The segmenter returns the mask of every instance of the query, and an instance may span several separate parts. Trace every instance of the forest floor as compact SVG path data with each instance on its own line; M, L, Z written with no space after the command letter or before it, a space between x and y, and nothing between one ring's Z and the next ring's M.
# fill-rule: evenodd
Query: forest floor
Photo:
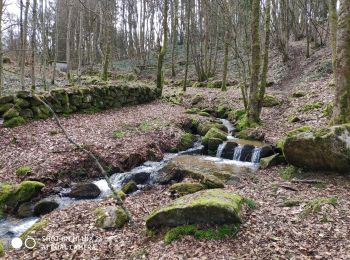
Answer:
M151 211L171 200L166 186L156 186L149 190L128 196L125 202L134 219L134 225L128 224L122 229L106 231L96 227L94 209L99 206L113 203L110 199L102 202L88 201L60 210L55 211L45 216L46 226L29 234L36 239L38 247L34 250L20 250L7 253L6 259L350 259L350 200L350 177L336 174L308 172L297 173L298 177L320 180L319 184L293 183L293 176L287 175L284 167L280 166L242 177L239 183L226 185L226 189L231 190L240 195L252 198L258 206L253 210L244 208L242 218L244 222L236 238L232 238L218 241L204 240L199 241L189 236L167 245L160 236L148 236L145 227L145 219ZM191 101L196 94L201 93L204 98L197 106L202 108L215 107L221 104L233 108L243 108L239 88L231 87L226 93L216 89L190 88L182 98L182 105L173 105L161 100L150 104L108 111L92 115L73 115L62 120L69 133L79 142L92 147L105 161L112 162L118 157L122 158L115 167L132 164L124 163L127 154L148 150L143 147L151 146L162 147L159 142L178 142L181 131L178 126L186 116L183 109L191 107ZM271 59L270 77L276 83L266 91L276 96L283 102L281 106L263 109L261 130L265 135L266 142L274 143L288 131L306 124L315 127L325 127L329 120L323 111L333 98L332 78L329 69L330 51L326 48L314 50L309 60L303 57L303 42L296 42L291 45L289 62L283 65L277 55ZM70 163L77 163L78 154L63 138L51 120L33 122L11 130L0 128L0 146L1 181L19 181L13 171L22 164L28 164L41 176L49 175L50 169ZM45 241L43 235L51 237L87 236L94 239L84 244L87 246L84 250L47 247L58 243ZM335 205L324 205L308 212L307 209L320 199L325 197L338 199ZM167 86L164 94L169 97L181 91L177 87ZM302 109L305 105L320 102L320 107L308 110ZM120 139L113 137L113 131L125 132L125 136ZM293 99L292 93L303 91L305 96ZM289 117L296 116L300 118L299 122L291 123ZM287 208L286 201L298 202Z

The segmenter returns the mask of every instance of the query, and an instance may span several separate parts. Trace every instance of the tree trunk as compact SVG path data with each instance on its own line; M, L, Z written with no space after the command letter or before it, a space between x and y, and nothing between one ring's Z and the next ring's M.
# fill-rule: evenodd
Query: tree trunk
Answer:
M178 16L178 0L173 0L173 16L172 20L173 24L172 29L172 35L173 39L172 46L172 77L174 78L176 75L175 66L176 60L175 53L177 42L177 34Z
M3 71L3 53L2 36L2 21L4 9L4 0L0 0L0 97L3 93L4 78Z
M37 15L37 0L35 0L33 1L32 24L32 28L31 47L31 75L32 85L32 89L34 92L36 87L35 68L35 60L36 42L36 33Z
M59 18L59 0L57 0L56 5L55 23L55 49L54 54L53 69L52 80L51 82L53 86L55 84L56 74L56 70L58 55L58 46L59 36L58 38L59 32L58 28Z
M337 55L337 43L336 39L337 35L337 19L338 21L337 14L336 6L337 4L337 0L330 0L329 3L329 13L330 33L330 37L332 52L332 58L333 74L334 82L336 82L336 71L337 65L336 67Z
M72 17L71 19L72 13L72 8L73 6L70 2L68 5L68 16L67 27L66 44L66 53L67 71L67 77L68 81L71 81L71 76L70 72L71 68L70 59L70 43L71 23Z
M167 48L168 25L167 21L168 17L168 0L164 0L163 20L163 26L162 24L163 30L163 46L160 46L160 51L158 57L157 76L157 87L159 90L160 94L162 94L163 85L164 81L163 64L164 58L166 54Z
M186 59L185 76L183 86L183 91L186 92L188 76L189 60L190 36L190 32L189 34L190 28L190 0L187 1L186 10Z
M251 47L251 77L250 88L248 112L248 120L249 124L257 123L260 121L259 114L259 84L260 62L260 43L259 28L260 6L260 0L253 0L252 4L251 33L252 40Z
M47 90L46 74L47 58L47 46L46 27L45 15L46 13L46 0L41 0L41 25L42 33L41 31L42 37L43 50L42 59L42 78L44 89Z
M81 81L82 67L82 54L83 30L83 14L81 10L79 12L79 35L78 52L78 68L77 72L78 76L78 85L81 85Z
M224 51L224 56L223 73L222 85L221 89L222 91L226 91L227 89L227 82L228 66L229 48L229 33L227 30L225 34Z
M340 0L340 9L338 26L337 41L337 68L336 73L337 77L336 84L336 89L334 106L333 117L333 123L335 124L350 123L350 0Z
M261 113L263 101L265 94L267 82L268 67L270 38L270 16L271 2L270 0L266 0L265 3L265 42L263 60L263 65L261 76L260 88L259 97L259 118Z
M23 25L22 24L23 30L21 42L22 44L21 49L22 47L21 53L22 51L21 58L21 81L21 86L23 91L25 88L25 61L26 55L27 41L28 23L28 16L29 4L29 0L26 1L24 16Z

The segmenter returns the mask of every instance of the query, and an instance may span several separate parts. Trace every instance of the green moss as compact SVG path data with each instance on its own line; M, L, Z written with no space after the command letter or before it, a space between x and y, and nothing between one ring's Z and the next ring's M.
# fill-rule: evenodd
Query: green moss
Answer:
M120 207L108 207L104 208L98 208L95 210L96 218L96 226L103 228L122 228L129 219L125 211ZM112 217L113 214L113 224L106 219ZM113 212L108 212L112 210Z
M323 104L322 102L317 102L313 103L310 103L305 105L297 111L301 112L305 112L313 110L322 108Z
M331 118L333 111L333 106L334 108L333 102L330 102L330 104L329 102L323 110L323 116L328 117L326 118Z
M220 140L225 141L227 138L227 133L215 127L212 127L205 135L203 139L203 143L204 145L208 145L209 139L217 138L218 139L222 139Z
M327 204L333 205L337 205L338 201L337 197L319 197L321 198L316 198L312 200L309 201L301 213L302 218L303 217L307 217L309 215L317 213L321 211L322 205Z
M248 128L254 128L258 126L258 125L259 124L250 122L246 114L244 114L239 120L237 126L236 124L236 129L240 131L244 130Z
M48 221L46 219L42 219L38 222L37 222L24 232L20 235L20 238L24 241L29 234L34 231L38 231L43 229L44 228L48 225Z
M119 130L115 130L114 132L113 130L113 136L118 139L122 139L125 135L125 133L124 132Z
M38 195L38 194L45 185L43 183L35 181L23 181L23 182L19 184L12 200L16 201L18 203L26 202Z
M322 128L320 129L315 130L317 131L313 131L313 132L316 138L317 137L324 137L326 135L331 133L332 132L331 129L327 128Z
M193 134L189 133L186 133L182 134L180 141L180 145L179 149L182 150L186 150L192 147L195 140L195 136Z
M0 104L0 114L4 113L9 110L13 107L13 104L12 103L9 103L5 104Z
M19 111L15 108L14 107L10 108L7 112L4 113L3 117L6 121L6 119L11 119L19 116Z
M0 239L0 257L4 257L5 256L5 252L3 243Z
M203 94L199 93L198 93L192 98L191 103L193 105L195 105L204 100Z
M122 187L122 191L126 194L129 194L134 192L138 190L138 189L137 185L135 181L131 180Z
M299 128L293 130L286 133L286 136L289 137L295 136L301 133L307 132L311 132L312 131L312 127L307 125L303 126Z
M201 111L199 110L201 109L195 108L189 108L191 109L186 109L185 112L187 114L196 114Z
M4 127L12 128L15 127L22 125L26 123L26 121L23 117L19 116L15 117L14 117L10 119L4 121Z
M144 132L147 132L151 130L152 128L152 126L147 122L142 122L139 126L140 130Z
M246 114L246 110L244 109L235 109L237 110L232 110L227 113L227 117L229 121L234 122L234 121L238 121L243 118Z
M251 209L256 209L256 207L257 207L255 202L250 198L245 197L244 199L243 197L243 202Z
M272 107L276 106L281 105L281 103L275 96L271 95L265 95L263 101L263 106L266 107Z
M282 205L285 207L292 207L301 206L299 205L303 202L301 200L297 199L288 199L284 201Z
M299 169L291 165L288 166L284 168L282 168L279 170L280 176L283 180L288 181L292 179L297 172L298 170Z
M22 166L16 169L16 175L19 176L24 176L31 173L32 171L31 167L27 166Z
M210 114L208 112L202 111L198 113L198 115L206 117L210 117Z
M187 235L194 236L196 240L201 240L205 239L210 240L220 240L231 237L231 238L235 237L239 230L240 224L234 224L232 225L224 225L216 227L204 229L201 229L195 225L180 226L173 228L166 232L164 239L165 243L169 244L174 241L178 240Z
M194 193L204 189L206 188L201 184L199 183L175 183L168 189L171 191L175 191L181 196Z
M15 101L15 105L20 108L26 108L30 107L30 102L29 102L26 100L21 98L17 98Z
M307 94L305 92L297 91L298 92L294 92L292 95L293 98L298 98L303 97Z
M81 112L85 114L94 114L102 111L100 110L102 109L95 107L90 107L92 108L87 108L82 110Z

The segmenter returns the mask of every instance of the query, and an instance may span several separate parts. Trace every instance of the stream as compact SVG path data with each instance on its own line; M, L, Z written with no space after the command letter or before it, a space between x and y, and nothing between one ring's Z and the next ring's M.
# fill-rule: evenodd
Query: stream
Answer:
M231 168L233 173L239 171L246 172L247 170L254 172L258 170L260 157L261 148L264 144L263 143L238 139L233 136L235 129L233 125L227 120L221 119L221 121L228 130L228 141L220 145L217 152L216 157L206 156L203 159L209 162L213 162L220 167L224 165ZM195 142L194 146L188 150L177 153L167 153L160 162L148 161L142 165L127 172L114 174L110 177L112 184L116 189L120 189L127 181L138 179L136 182L141 189L147 185L151 185L155 183L155 177L165 164L175 157L182 155L196 155L203 154L204 147L198 137L199 141ZM20 219L8 215L6 218L0 219L0 240L9 241L13 238L18 237L25 231L37 222L41 217L32 217ZM56 201L59 205L58 209L63 209L73 204L85 202L87 200L79 200L63 195L70 191L70 189L64 189L58 194L50 196L45 199ZM93 182L102 191L99 197L93 200L97 201L108 197L111 193L105 180L101 179ZM226 145L231 140L239 145L232 151L233 157L230 159L224 159L220 157ZM249 145L255 147L252 153L250 161L241 161L242 152L245 145Z

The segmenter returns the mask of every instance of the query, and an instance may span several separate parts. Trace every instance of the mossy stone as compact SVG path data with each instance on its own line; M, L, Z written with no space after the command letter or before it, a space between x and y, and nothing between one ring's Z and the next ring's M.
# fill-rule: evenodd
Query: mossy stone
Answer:
M0 104L12 103L14 100L14 96L10 95L8 96L1 96L0 99Z
M201 191L181 197L169 204L153 212L146 220L146 227L151 230L160 230L166 228L192 224L205 225L217 225L241 223L240 213L241 207L244 202L243 197L221 189L213 189L211 190L205 190Z
M275 154L268 157L262 158L260 160L260 167L261 169L265 169L281 164L286 162L284 156L279 154Z
M16 175L19 176L24 176L29 174L33 171L32 170L30 166L22 166L16 169Z
M297 91L298 92L294 92L292 95L293 98L298 98L303 97L307 94L305 92Z
M96 218L96 226L99 227L106 229L115 228L122 228L126 223L129 219L127 214L126 213L121 207L117 206L107 206L102 208L98 208L95 210Z
M267 93L264 97L263 102L263 107L272 107L280 105L281 103L278 99L278 98L272 95L267 95Z
M209 155L214 155L212 156L216 155L216 152L220 144L223 143L223 140L219 138L210 138L208 141L208 151Z
M5 252L3 243L0 239L0 257L4 257L5 256Z
M169 189L171 191L175 191L181 196L194 193L199 191L205 189L204 185L203 185L199 183L193 183L184 182L180 183L176 183L172 185Z
M11 109L11 108L15 105L11 103L8 103L4 104L0 104L0 114L2 114Z
M203 143L204 145L208 145L209 140L214 138L219 139L223 141L225 141L227 138L227 133L215 127L212 127L206 134L203 139Z
M33 204L29 202L25 202L27 203L22 203L17 210L16 215L17 217L22 218L26 218L32 216L33 216Z
M6 119L10 119L16 117L20 116L19 115L19 111L17 109L13 107L14 108L10 108L7 112L4 113L3 117L6 121Z
M131 180L122 187L122 191L126 194L129 194L134 192L138 190L138 189L137 185L135 181Z
M195 108L189 108L191 109L186 109L185 112L187 114L196 114L201 111L199 110L201 109Z
M180 141L179 149L182 150L186 150L192 147L194 143L195 139L195 136L193 134L189 133L186 133L182 134Z
M21 98L17 98L15 101L15 105L20 108L27 108L31 106L29 105L31 105L29 101L26 100Z
M23 108L20 112L20 116L22 116L24 118L30 119L34 117L34 114L32 110L28 108L24 109Z
M206 117L210 117L210 114L209 113L204 111L200 111L199 113L198 111L198 115Z
M289 163L297 167L313 170L332 171L343 173L350 173L350 124L343 124L321 129L313 129L309 127L300 128L288 133L287 137L283 143L283 152L286 159Z
M4 121L4 127L8 127L11 128L16 127L22 125L26 123L26 121L23 117L19 116L15 117L14 117L10 119Z

